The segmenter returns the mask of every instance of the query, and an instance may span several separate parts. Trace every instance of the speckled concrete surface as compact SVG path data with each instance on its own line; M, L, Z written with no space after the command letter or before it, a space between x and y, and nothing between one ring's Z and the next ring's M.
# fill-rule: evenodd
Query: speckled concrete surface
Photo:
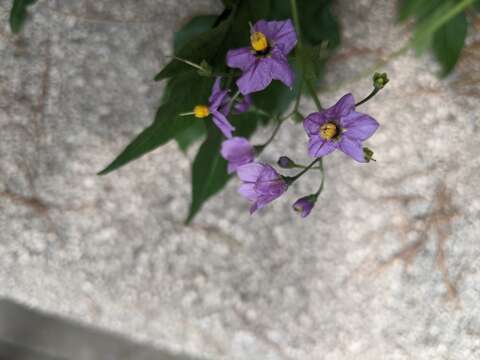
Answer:
M478 359L480 355L480 221L479 58L480 39L472 30L466 52L456 73L444 81L437 78L438 67L430 57L415 58L411 52L391 60L384 68L392 79L386 90L362 109L377 118L383 126L368 144L375 150L377 163L359 166L341 154L333 154L326 159L327 179L325 191L313 214L303 221L290 211L292 201L316 187L316 178L310 176L267 210L250 218L246 203L237 196L234 181L206 206L190 228L182 225L189 202L189 159L172 143L109 176L100 178L94 176L136 133L151 121L163 87L150 79L166 60L173 30L189 15L216 11L220 2L177 0L143 0L113 0L39 1L24 34L17 37L8 34L7 17L10 1L0 0L0 293L25 304L117 332L165 348L215 359ZM352 84L349 80L402 46L408 38L408 29L394 25L394 1L340 1L337 10L343 24L343 47L331 61L321 101L331 105L342 93L351 91L360 99L371 89L368 78ZM277 141L263 156L271 160L287 152L297 160L306 159L305 136L301 128L290 123L281 130ZM307 101L301 106L306 114L314 107ZM266 138L268 131L258 134L258 139Z

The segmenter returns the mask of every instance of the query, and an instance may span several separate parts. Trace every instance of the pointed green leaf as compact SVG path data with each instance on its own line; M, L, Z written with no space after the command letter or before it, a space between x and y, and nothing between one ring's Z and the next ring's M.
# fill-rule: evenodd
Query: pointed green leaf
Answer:
M10 28L13 33L17 33L21 30L28 15L27 11L27 7L32 5L38 0L14 0L12 8L10 14Z
M178 133L191 126L196 119L192 116L177 116L178 112L178 108L175 103L167 103L160 106L158 110L153 124L141 132L120 154L117 158L97 175L104 175L109 173L140 157L166 143L174 137Z
M192 167L192 201L186 223L189 223L200 209L205 201L224 187L230 177L227 172L227 162L220 156L220 146L223 139L221 134L217 131L212 131L200 148L194 160Z
M459 58L464 45L467 32L467 20L465 14L461 13L452 19L443 26L434 34L433 43L433 49L437 59L443 67L443 75L446 75L452 71L456 64Z
M179 147L183 152L187 151L189 147L202 138L206 135L205 124L201 121L196 121L191 126L180 132L175 135L175 139Z

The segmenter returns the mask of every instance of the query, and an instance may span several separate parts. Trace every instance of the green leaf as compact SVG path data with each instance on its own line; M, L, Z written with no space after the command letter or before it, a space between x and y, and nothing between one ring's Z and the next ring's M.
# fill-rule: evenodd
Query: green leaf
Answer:
M433 42L433 49L435 54L443 69L443 75L446 75L452 71L456 64L459 58L464 45L467 32L467 20L465 14L461 13L442 26L434 35Z
M398 17L400 22L404 22L409 18L414 17L420 22L429 17L445 0L404 0L400 2L399 13Z
M318 45L326 41L329 49L334 49L340 44L340 27L336 18L331 11L332 0L324 0L322 1L299 1L299 12L300 22L304 39L307 44L314 45Z
M211 30L216 21L217 17L216 15L205 15L203 16L198 16L194 17L183 26L179 31L175 32L173 42L174 52L177 53L182 48L189 42L193 39L201 34Z
M207 123L208 134L207 138L201 146L196 156L192 165L192 200L189 212L186 221L187 225L190 222L209 198L224 188L231 176L227 174L227 161L222 158L220 152L221 143L225 140L219 130L210 122ZM241 113L243 114L229 116L229 119L236 128L235 135L248 138L255 130L257 125L258 115L253 113Z
M219 131L211 130L207 138L200 148L194 160L192 167L192 200L188 216L187 215L186 223L190 222L200 209L204 202L213 195L221 190L226 184L230 176L227 173L227 162L220 156L220 145L223 138Z
M18 33L22 28L27 17L27 7L32 5L38 0L14 0L12 8L10 14L10 28L13 33Z
M410 44L416 49L417 54L422 54L428 47L431 43L434 35L438 30L452 19L462 13L464 9L473 3L473 0L461 0L457 1L449 0L444 2L439 6L422 21L416 27Z
M476 12L480 12L480 0L476 0L474 4L474 8L478 11Z
M224 59L224 54L220 54L220 50L230 27L231 22L230 17L218 25L217 27L202 33L185 43L175 54L177 57L199 64L204 60L211 64ZM155 80L157 81L187 72L193 68L189 65L176 59L173 59L156 75Z
M171 140L176 134L191 126L196 119L192 116L177 116L178 112L178 108L175 103L170 102L162 105L158 110L153 124L141 132L105 169L98 173L98 175L105 175L146 154Z
M205 127L204 123L200 120L194 122L191 126L180 132L175 135L175 139L179 147L183 152L187 151L189 147L206 135Z

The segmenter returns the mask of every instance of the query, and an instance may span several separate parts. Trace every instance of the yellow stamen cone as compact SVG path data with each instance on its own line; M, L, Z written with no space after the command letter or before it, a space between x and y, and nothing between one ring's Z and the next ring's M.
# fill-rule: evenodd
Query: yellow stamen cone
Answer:
M208 116L209 116L210 113L208 107L204 105L196 105L194 109L194 116L198 118L204 118Z
M268 47L268 41L265 35L261 32L255 32L253 33L252 33L250 38L252 47L255 51L263 51L267 49Z

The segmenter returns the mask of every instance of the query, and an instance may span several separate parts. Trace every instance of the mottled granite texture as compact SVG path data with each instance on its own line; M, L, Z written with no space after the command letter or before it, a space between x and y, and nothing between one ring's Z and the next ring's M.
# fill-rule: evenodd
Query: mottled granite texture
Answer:
M189 228L182 225L189 203L189 161L195 153L182 154L173 142L110 176L99 178L95 174L124 147L127 142L152 120L163 86L152 81L153 74L167 61L172 33L188 16L219 11L220 1L160 0L40 0L23 34L13 37L6 26L10 0L0 0L0 294L31 306L114 331L168 349L219 359L480 359L480 233L479 38L472 28L466 52L455 74L441 81L435 76L440 69L429 55L417 59L412 52L390 59L384 67L392 80L378 97L363 107L383 124L368 145L375 150L377 163L359 166L339 152L326 158L327 181L324 193L312 215L303 221L289 209L292 201L315 188L318 180L311 176L266 210L251 218L247 204L237 196L235 181L209 203ZM402 46L408 40L409 28L394 24L395 1L367 0L340 0L336 9L343 26L343 46L331 60L321 99L326 106L333 103L343 93L351 91L360 99L370 91L368 76L355 83L349 81ZM286 153L298 160L307 160L302 127L289 124L282 129L276 143L264 153L264 159L273 160ZM314 108L307 100L301 108L306 114ZM257 138L265 139L270 130L263 131Z

